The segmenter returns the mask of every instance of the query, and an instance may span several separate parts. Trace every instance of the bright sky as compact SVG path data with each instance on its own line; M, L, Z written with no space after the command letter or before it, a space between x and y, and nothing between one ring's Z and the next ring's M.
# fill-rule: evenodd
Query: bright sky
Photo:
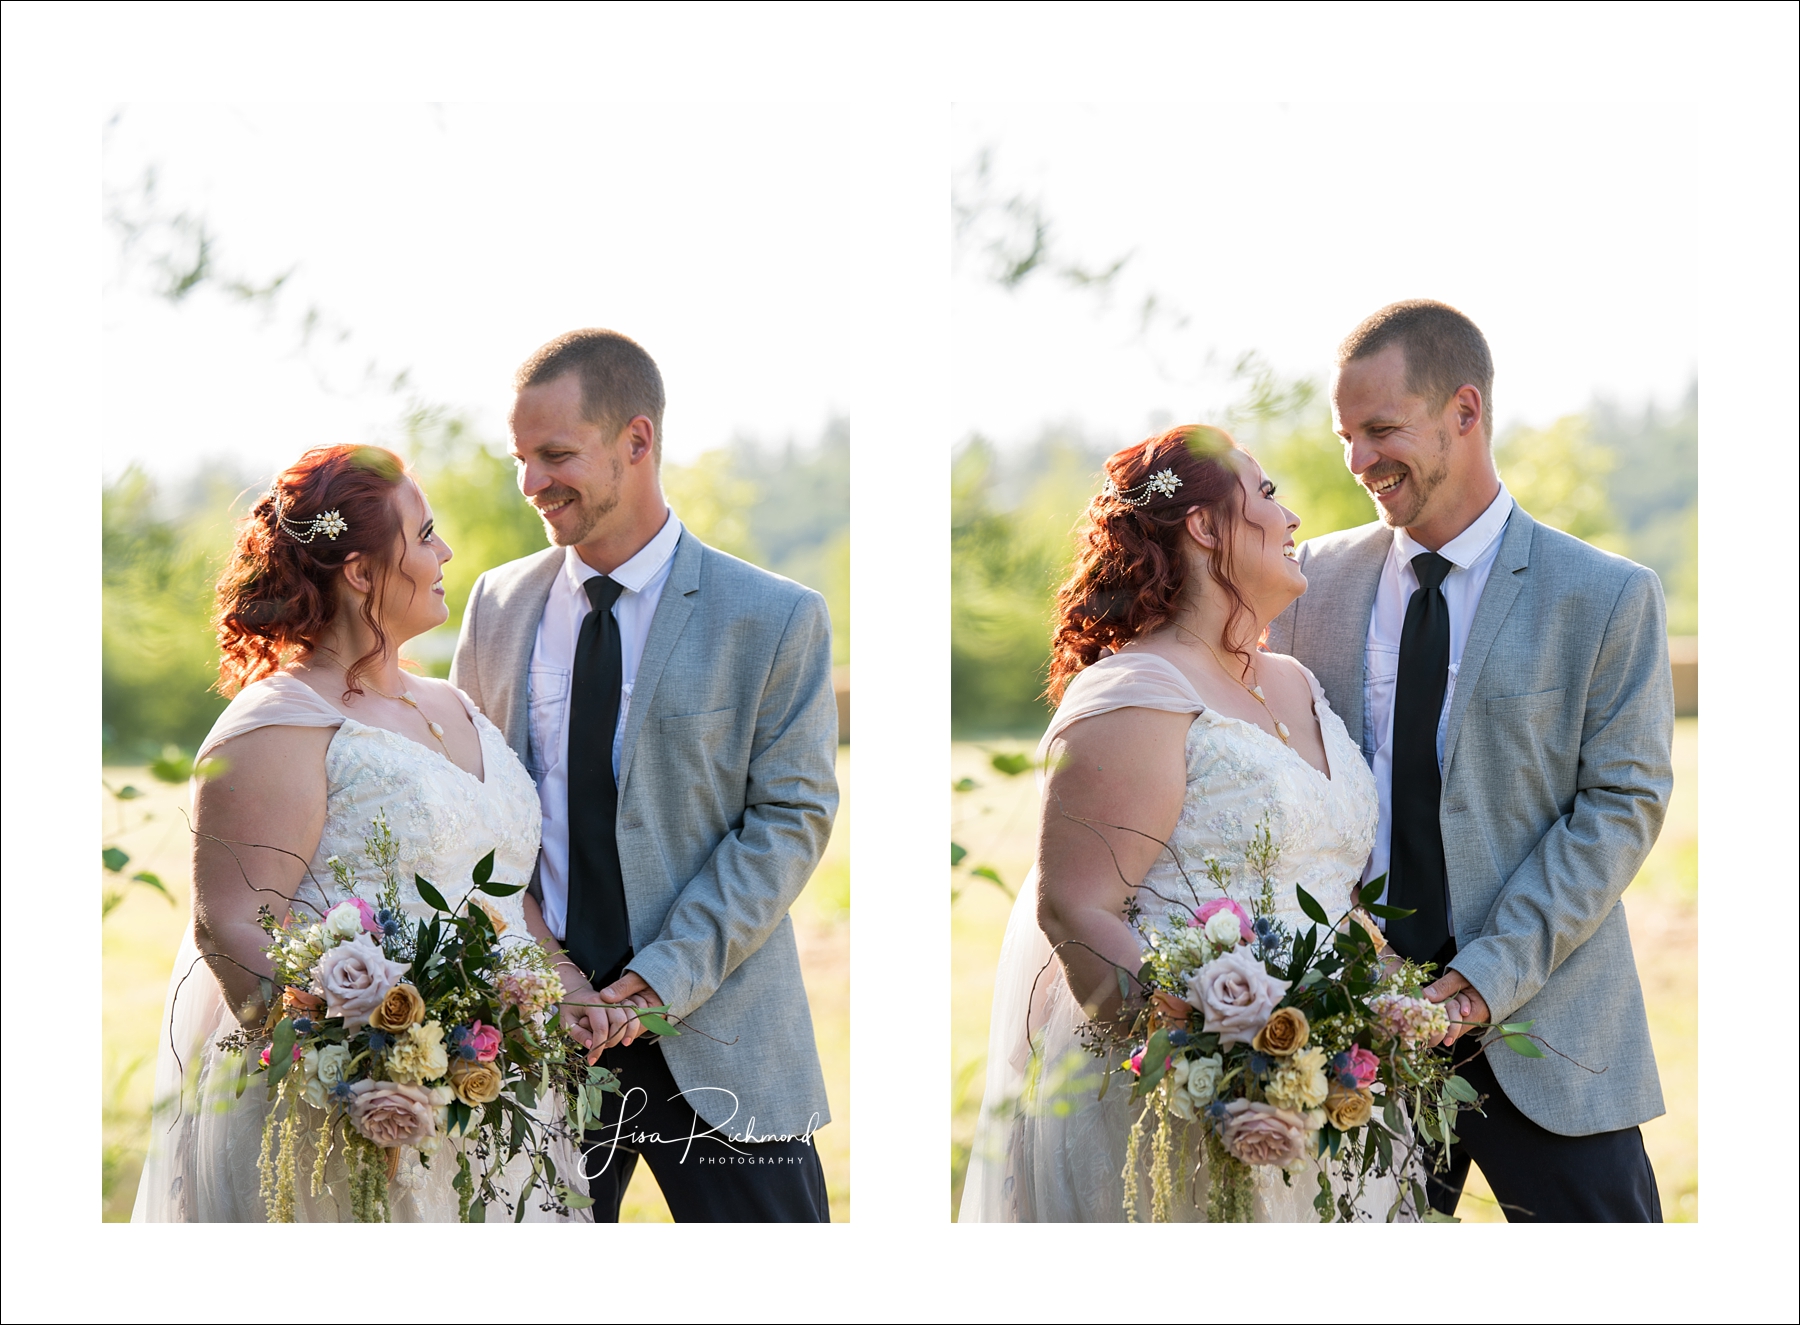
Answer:
M213 295L172 306L111 278L104 302L105 473L135 461L162 475L179 475L216 456L271 471L314 444L392 438L402 399L359 385L365 360L407 369L425 400L474 410L491 437L502 438L512 369L535 347L564 330L600 324L632 334L659 360L668 392L667 455L683 461L742 432L767 440L812 439L833 411L847 410L854 346L845 335L845 275L866 259L837 170L856 147L845 117L786 107L419 107L127 107L107 140L106 182L128 185L154 164L164 205L202 213L218 237L220 265L260 280L300 266L273 319ZM296 355L296 326L311 302L354 333L343 347ZM113 272L117 247L109 234L106 267Z
M954 126L958 164L991 147L997 194L1038 196L1067 257L1093 269L1131 251L1110 307L1050 279L1033 278L1011 293L978 276L978 264L963 261L955 281L955 435L978 431L1002 445L1030 440L1044 423L1069 420L1123 445L1144 435L1154 414L1201 419L1232 396L1220 371L1201 371L1209 351L1225 362L1254 349L1285 374L1327 376L1334 346L1362 317L1394 299L1432 296L1461 308L1483 328L1496 358L1496 424L1543 423L1585 406L1596 393L1666 402L1686 388L1697 363L1697 128L1692 110L1655 106L1291 106L959 106ZM1191 315L1190 327L1137 336L1133 314L1147 292Z

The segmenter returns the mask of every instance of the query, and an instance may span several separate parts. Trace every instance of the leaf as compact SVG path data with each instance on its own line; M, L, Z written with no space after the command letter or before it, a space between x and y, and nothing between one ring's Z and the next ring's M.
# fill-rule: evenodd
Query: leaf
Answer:
M1479 1093L1466 1079L1453 1075L1444 1080L1443 1094L1465 1105L1476 1105L1479 1100Z
M1167 1030L1158 1028L1149 1038L1141 1064L1141 1070L1134 1096L1146 1096L1154 1089L1166 1073L1170 1045Z
M489 882L479 885L481 891L491 896L500 897L510 896L525 890L529 886L525 884L508 884Z
M1523 1035L1514 1034L1502 1036L1503 1043L1515 1052L1524 1057L1541 1059L1545 1057L1543 1050L1532 1040Z
M236 1055L238 1060L235 1081L235 1098L241 1098L249 1082L248 1055L240 1053Z
M951 849L951 863L953 868L959 865L968 855L967 850L953 840L950 845Z
M646 1009L639 1012L638 1019L646 1029L660 1036L673 1036L681 1034L672 1024L656 1011ZM666 1007L660 1010L666 1012Z
M990 759L990 765L997 771L1009 777L1016 776L1028 770L1032 765L1032 756L1022 753L1015 754L995 754Z
M108 846L103 849L102 855L105 868L111 872L116 873L121 872L130 859L128 854L115 846Z
M965 793L977 789L979 785L973 778L965 776L952 784L953 791Z
M557 1188L557 1193L562 1202L571 1209L585 1209L591 1207L594 1203L591 1197L579 1194L565 1184Z
M486 1204L478 1199L471 1202L468 1221L472 1223L486 1223Z
M1296 885L1296 898L1304 914L1320 925L1329 925L1329 918L1322 906L1303 888Z
M491 879L494 865L495 851L491 850L474 865L472 880L476 887L480 888Z
M1440 1139L1444 1145L1455 1145L1458 1138L1454 1131L1455 1111L1454 1105L1440 1103L1437 1114L1441 1129Z
M138 872L132 876L133 881L143 884L152 888L163 895L172 906L175 900L169 890L156 874L146 870Z
M1529 1032L1535 1023L1534 1019L1521 1022L1503 1023L1497 1028L1504 1033L1520 1033Z
M1369 903L1364 905L1364 909L1372 916L1383 919L1392 920L1404 919L1416 913L1414 909L1405 908L1381 904Z
M1445 1223L1458 1224L1462 1221L1457 1216L1445 1214L1427 1207L1420 1218L1420 1222L1431 1223Z
M177 747L167 746L162 757L153 761L149 766L151 774L160 781L172 784L179 784L187 781L194 773L194 764L192 759L184 754Z
M134 786L128 784L113 792L116 799L123 800L131 800L140 798L145 794Z
M452 910L441 893L429 882L420 875L415 874L415 886L421 898L436 910L444 913L448 913Z
M1115 967L1115 974L1121 1000L1129 1000L1130 986L1128 974L1122 967Z
M1385 872L1373 879L1361 884L1358 890L1359 904L1367 909L1369 905L1381 896L1386 888L1388 876Z
M285 1016L274 1027L271 1037L269 1076L270 1090L274 1090L293 1063L293 1052L296 1035L293 1021Z
M536 1183L537 1175L535 1169L526 1176L518 1196L514 1219L515 1224L523 1222L527 1211L527 1200Z

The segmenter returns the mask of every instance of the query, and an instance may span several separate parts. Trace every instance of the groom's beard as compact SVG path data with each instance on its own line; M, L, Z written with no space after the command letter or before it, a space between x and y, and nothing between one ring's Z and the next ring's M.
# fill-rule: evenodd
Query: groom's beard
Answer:
M567 500L570 504L559 513L559 520L554 524L540 513L552 546L577 546L587 541L602 520L618 508L621 503L622 464L614 460L613 484L610 489L590 499L571 488L555 488L538 495L534 503L552 504Z
M1438 453L1420 465L1407 466L1399 464L1377 465L1359 477L1366 489L1396 474L1405 474L1406 499L1403 505L1391 505L1382 502L1371 493L1380 520L1390 528L1405 528L1417 523L1429 499L1448 476L1449 469L1447 457L1450 444L1448 433L1440 427L1438 434Z

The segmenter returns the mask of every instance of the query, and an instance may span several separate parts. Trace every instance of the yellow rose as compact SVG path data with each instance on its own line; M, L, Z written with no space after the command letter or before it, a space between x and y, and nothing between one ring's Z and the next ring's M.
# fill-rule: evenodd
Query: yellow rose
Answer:
M497 936L506 932L509 926L496 907L481 898L475 898L475 902L487 916Z
M1372 1112L1372 1094L1365 1089L1352 1088L1333 1083L1326 1097L1323 1106L1331 1125L1341 1131L1349 1131L1361 1126L1369 1120Z
M369 1017L370 1024L377 1029L392 1033L398 1033L423 1021L426 1011L424 1001L414 986L402 982L390 989Z
M494 1064L458 1058L450 1064L448 1080L458 1099L471 1107L478 1107L496 1099L502 1090L502 1074Z
M1284 1007L1276 1010L1251 1042L1253 1049L1264 1054L1286 1057L1304 1047L1309 1037L1310 1028L1304 1014L1296 1008Z

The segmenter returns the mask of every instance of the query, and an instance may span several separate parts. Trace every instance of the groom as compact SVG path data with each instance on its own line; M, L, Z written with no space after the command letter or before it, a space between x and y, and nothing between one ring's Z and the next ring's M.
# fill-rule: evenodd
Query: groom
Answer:
M1386 927L1395 950L1442 973L1425 993L1448 1010L1458 1071L1485 1096L1484 1115L1462 1114L1447 1171L1428 1182L1433 1207L1452 1214L1473 1161L1512 1220L1660 1222L1660 1199L1638 1126L1664 1112L1621 896L1656 840L1670 795L1673 704L1662 593L1654 572L1533 521L1501 484L1492 456L1492 364L1485 337L1468 317L1440 302L1417 300L1389 305L1364 320L1338 349L1333 416L1350 470L1375 500L1380 522L1310 540L1298 553L1309 588L1271 627L1269 646L1310 666L1376 774L1381 819L1366 879L1388 874L1387 902L1415 913ZM1526 1020L1555 1052L1528 1060L1454 1024Z
M830 1119L789 910L823 854L836 804L836 722L828 612L819 594L706 547L668 510L659 483L664 392L658 366L636 342L614 331L582 329L551 340L518 369L510 425L521 490L544 522L553 548L483 573L468 601L450 677L497 723L539 784L544 836L534 887L546 925L605 1005L586 1013L587 1029L627 1094L606 1096L603 1126L587 1135L586 1165L596 1220L613 1222L639 1157L647 1161L677 1221L828 1221L825 1182L811 1134ZM682 1022L678 1036L644 1035L635 1009L664 1006Z

